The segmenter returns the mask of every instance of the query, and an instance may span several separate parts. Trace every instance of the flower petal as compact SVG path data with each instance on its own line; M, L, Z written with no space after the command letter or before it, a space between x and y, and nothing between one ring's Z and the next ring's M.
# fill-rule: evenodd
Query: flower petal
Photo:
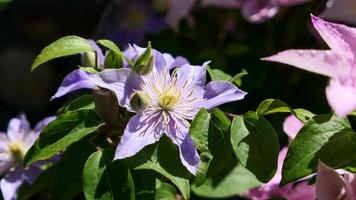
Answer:
M28 134L30 130L30 125L26 118L26 116L22 114L19 117L11 119L8 125L7 133L8 137L11 142L16 143L23 140L27 133Z
M17 196L16 192L23 182L23 172L22 167L17 167L16 169L5 176L0 182L0 186L4 200L15 200Z
M320 161L319 161L318 165L318 169L316 177L316 193L317 199L328 200L342 199L341 197L345 194L346 190L344 181L343 180L340 175L331 168L326 165Z
M272 17L277 13L279 9L277 5L272 1L263 1L251 0L247 0L249 1L245 1L242 7L242 14L248 21L258 23L264 22Z
M177 69L176 73L179 80L187 80L191 81L196 85L202 86L205 84L206 80L206 66L211 62L205 62L202 66L198 66L187 64L184 65L178 68Z
M305 3L311 0L278 0L278 4L284 6L291 6L300 4Z
M356 109L356 88L347 85L342 84L339 80L331 79L329 85L326 89L327 101L328 99L329 104L333 109L336 113L338 115L343 117L350 113Z
M356 54L356 29L341 24L331 23L314 16L312 16L312 21L314 26L322 37L332 50L336 51L337 52L341 55L347 56L349 58L354 58Z
M261 58L264 60L283 63L294 66L301 69L331 77L335 77L350 74L351 67L350 63L348 63L341 57L330 50L287 50L266 58Z
M79 69L77 69L67 75L63 80L60 86L57 91L52 97L51 99L58 98L66 94L76 90L83 89L89 89L93 87L93 85L90 81L89 78L91 75L91 74Z
M181 19L185 18L193 7L196 0L173 0L171 4L167 14L166 19L168 26L170 26L174 31L178 31L179 27L179 23Z
M306 181L302 181L304 182L299 183L289 192L287 196L285 196L285 199L292 200L309 200L316 199L315 190L315 186L313 185L308 185L308 182Z
M116 96L117 99L120 106L127 107L129 106L129 100L131 96L135 89L138 89L139 85L139 76L130 69L126 68L123 68L119 69L108 69L96 74L90 78L93 83L98 86L112 91Z
M284 121L283 126L283 130L288 136L290 140L293 140L298 133L300 129L304 126L304 123L302 122L297 118L293 115L289 115Z
M194 175L196 174L199 166L200 160L200 158L193 142L188 133L189 131L189 124L188 122L184 120L180 120L172 116L170 121L167 135L173 142L175 144L178 146L180 153L180 158L182 163L187 169L190 172Z
M23 174L24 180L26 180L27 183L31 185L34 183L37 178L41 173L42 172L41 168L38 167L34 165L31 165L30 167L23 170Z
M244 97L247 93L241 90L237 87L231 83L223 81L210 81L205 87L206 92L205 93L204 98L208 100L202 104L202 107L209 109L213 108L225 103L240 100L244 98Z
M127 125L123 135L117 147L114 160L121 159L133 156L146 146L154 143L159 140L160 137L163 133L164 129L161 129L163 122L161 116L153 113L145 114L139 113L132 117L129 121Z

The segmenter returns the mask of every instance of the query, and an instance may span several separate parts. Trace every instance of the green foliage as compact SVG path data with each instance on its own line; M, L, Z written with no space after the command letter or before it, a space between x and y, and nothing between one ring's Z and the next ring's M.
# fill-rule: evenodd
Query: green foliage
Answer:
M76 110L76 111L65 113L61 115L55 120L53 121L44 128L38 138L33 145L26 154L24 160L24 164L27 166L39 160L44 160L50 158L56 154L64 150L73 143L88 135L98 129L101 124L101 119L94 111L90 110Z
M259 105L256 111L258 115L262 116L279 113L291 113L295 115L298 119L305 123L306 122L311 119L314 115L314 114L307 110L299 108L297 109L293 109L290 107L284 102L280 100L276 99L266 99Z
M339 143L354 144L354 137L350 131L352 131L349 123L347 119L343 119L329 114L327 115L319 115L310 120L299 132L295 139L290 144L287 156L284 162L282 173L282 179L281 184L284 185L315 172L317 167L317 162L319 158L327 164L331 164L336 167L339 167L345 164L345 160L348 160L350 155L342 154L349 151L350 146L344 147L338 147Z
M114 156L114 152L110 150L98 150L92 154L86 162L83 171L83 189L86 199L89 200L100 199L100 200L123 199L130 199L135 200L135 195L134 184L131 176L130 171L123 162L116 161L112 162Z
M213 199L220 198L225 198L234 196L242 193L250 189L258 186L261 184L255 177L252 173L239 163L233 160L224 172L213 178L208 178L202 185L198 186L192 186L192 191L197 195L201 197L209 198Z
M73 55L84 52L88 52L95 51L88 42L87 40L77 36L67 36L59 39L49 45L43 49L39 55L36 58L32 65L32 70L36 69L38 66L44 63L53 59L66 56Z
M161 181L157 179L156 182L156 191L155 200L174 200L178 199L176 198L177 192L176 188L172 185L168 183Z
M212 80L218 80L227 81L236 84L237 86L241 86L242 84L242 78L247 75L248 75L248 72L244 69L239 73L234 76L234 77L230 75L219 69L212 69L209 67L208 66L207 70Z
M94 110L95 108L94 98L92 94L87 94L89 95L83 95L71 101L63 106L59 109L58 108L57 114L61 114L63 113L75 111L80 110Z
M263 182L268 182L274 175L277 169L277 167L279 148L278 137L273 127L264 117L260 116L253 112L249 112L242 116L236 116L233 121L231 129L231 142L233 146L234 152L236 156L239 160L243 166L244 166L249 170L256 175L257 179Z

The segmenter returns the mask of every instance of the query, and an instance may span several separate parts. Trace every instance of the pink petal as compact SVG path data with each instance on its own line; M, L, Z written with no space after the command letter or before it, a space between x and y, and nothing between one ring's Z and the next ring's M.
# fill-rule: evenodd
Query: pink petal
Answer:
M315 186L313 185L308 185L307 181L303 181L303 182L297 184L289 193L285 198L289 200L312 200L316 199L315 190Z
M352 59L355 57L356 53L356 29L341 24L331 23L314 16L312 16L312 21L314 26L322 37L332 50L333 50L340 54L340 55L347 56L347 58Z
M345 184L343 180L340 175L331 168L319 161L318 165L318 169L316 179L316 193L317 199L328 200L344 199L342 197L346 195L346 191Z
M304 125L304 123L302 122L297 118L293 115L289 115L285 120L283 124L283 130L288 136L290 140L293 140L299 131Z
M350 64L341 57L333 52L329 50L326 51L322 50L287 50L266 58L261 58L264 60L278 62L294 66L298 68L306 70L312 72L331 77L337 77L343 75L349 74L351 69Z
M339 81L332 78L329 84L329 85L326 89L326 91L327 99L330 105L336 113L337 115L341 116L345 116L350 113L356 109L356 88L343 84Z

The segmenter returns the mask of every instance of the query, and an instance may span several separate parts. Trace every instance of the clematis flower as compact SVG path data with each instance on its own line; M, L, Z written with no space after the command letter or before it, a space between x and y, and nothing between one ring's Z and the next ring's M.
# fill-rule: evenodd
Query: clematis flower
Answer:
M356 1L352 0L328 0L326 4L326 9L324 10L320 16L324 19L341 22L353 25L356 25Z
M301 4L306 2L310 0L203 0L202 3L203 6L213 6L225 8L232 8L241 7L242 14L249 22L258 23L264 22L269 19L276 15L280 7L285 6L291 6Z
M356 29L343 25L328 22L312 15L312 21L314 26L331 49L329 50L289 50L281 52L276 55L262 59L264 60L278 62L288 64L312 72L327 76L331 78L330 82L326 90L327 99L330 105L338 116L345 116L356 109L356 76L355 72L356 54Z
M291 183L284 186L280 188L279 186L282 176L282 169L283 163L288 151L288 147L284 147L280 152L278 158L278 165L276 173L274 177L267 183L259 187L250 190L242 195L253 200L261 200L261 199L265 200L273 198L280 197L290 200L304 200L315 199L315 190L314 186L308 185L306 181L302 181L296 184ZM290 141L294 139L297 134L304 124L300 121L293 115L289 115L285 120L283 125L284 131L288 136Z
M356 178L355 174L350 173L346 171L340 170L336 171L320 161L319 161L318 165L318 169L316 177L316 195L317 199L328 200L342 199L347 200L351 200L355 199L356 195Z
M79 88L88 88L96 86L110 90L114 93L120 106L125 108L129 111L136 113L129 121L120 142L117 147L115 159L121 159L133 156L146 146L157 142L164 133L178 146L182 163L192 174L196 174L200 159L193 143L188 133L190 124L188 120L192 120L200 108L211 109L224 103L243 99L246 93L229 82L221 81L213 81L206 84L206 63L202 66L194 66L189 64L184 58L180 57L174 58L170 55L153 50L152 55L154 59L153 69L146 75L140 75L135 72L125 62L125 67L120 69L108 69L93 75L77 71L75 76L66 77L57 93L61 95ZM131 46L123 53L130 59L134 61L147 49L135 46Z
M38 136L40 132L48 123L52 121L56 117L50 117L46 118L38 123L33 130L30 129L30 125L25 116L21 114L18 118L14 118L10 121L8 126L7 133L0 133L0 172L3 177L0 182L0 186L2 194L5 200L12 200L16 199L16 193L18 188L24 183L32 184L41 172L41 163L36 163L32 164L29 168L23 168L22 163L23 157L34 142Z

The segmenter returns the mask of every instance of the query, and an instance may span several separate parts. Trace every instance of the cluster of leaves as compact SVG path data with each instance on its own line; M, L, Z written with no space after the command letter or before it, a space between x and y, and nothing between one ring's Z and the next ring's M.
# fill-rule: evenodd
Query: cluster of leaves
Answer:
M338 118L332 114L316 115L304 109L292 109L284 102L274 99L267 99L260 104L256 111L249 111L242 115L227 114L218 109L209 110L201 109L192 121L189 133L199 152L201 161L197 176L192 176L180 162L178 148L166 137L162 137L158 143L148 146L131 158L113 161L116 145L120 138L122 127L109 125L97 114L93 94L88 94L75 99L59 109L57 119L44 128L39 137L25 156L24 163L27 166L37 161L48 159L61 153L61 159L58 164L48 167L32 186L22 186L19 196L26 200L34 195L45 195L55 199L70 199L83 196L87 199L176 199L178 195L185 199L190 199L192 193L203 198L222 198L235 196L269 181L276 174L278 155L280 148L278 133L265 116L280 113L292 113L305 124L291 144L283 168L281 185L292 182L316 172L318 159L333 167L352 169L356 156L356 136L347 119ZM43 63L55 58L82 53L91 53L95 51L85 39L73 35L58 40L44 49L34 62L32 70ZM96 41L108 49L104 66L119 66L124 58L135 69L141 70L141 66L148 66L150 62L150 46L135 63L124 57L118 47L108 40ZM208 71L212 80L228 80L240 86L241 77L245 75L245 71L233 77L219 70L209 69ZM85 67L84 69L93 73L98 69ZM128 115L122 110L122 115Z

